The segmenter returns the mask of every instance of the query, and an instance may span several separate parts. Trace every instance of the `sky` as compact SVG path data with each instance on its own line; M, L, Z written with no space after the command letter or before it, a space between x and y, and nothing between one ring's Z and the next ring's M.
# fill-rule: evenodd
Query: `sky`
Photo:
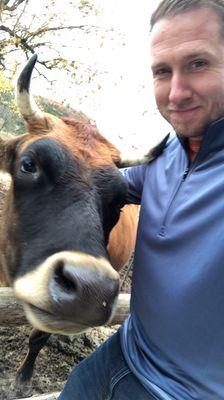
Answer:
M90 62L106 73L97 78L100 89L95 92L90 82L79 86L74 82L71 87L67 83L62 72L54 77L56 81L53 89L49 87L46 82L35 81L33 89L35 94L45 94L60 102L66 102L76 109L81 110L94 120L102 133L115 144L119 143L120 138L125 139L125 144L129 147L152 146L171 129L157 111L154 99L153 88L150 67L149 38L149 22L152 11L158 4L159 0L93 0L99 11L97 17L89 17L89 22L96 23L102 26L114 28L114 38L109 40L105 37L103 42L99 43L94 36L89 35L87 43L83 43L81 38L74 32L68 36L69 46L61 49L66 57L76 54L84 62ZM67 23L74 22L75 17L64 7L64 16Z

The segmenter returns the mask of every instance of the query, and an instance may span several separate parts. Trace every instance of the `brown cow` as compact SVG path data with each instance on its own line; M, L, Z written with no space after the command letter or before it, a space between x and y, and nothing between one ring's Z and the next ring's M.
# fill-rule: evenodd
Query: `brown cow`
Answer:
M124 205L127 201L127 185L118 167L125 165L118 150L99 133L95 126L84 124L66 117L61 119L40 111L29 94L30 78L37 58L35 54L21 73L18 83L18 104L27 126L28 134L10 139L0 139L0 168L11 175L12 182L6 197L0 236L0 263L7 281L12 287L17 298L22 302L27 318L36 329L31 335L28 357L19 372L19 380L25 380L30 378L36 356L52 332L65 334L78 333L90 327L105 324L110 318L115 306L119 288L119 276L117 271L127 262L134 248L137 224L138 207L134 205ZM164 148L165 142L149 155L153 158ZM143 161L150 159L146 157Z

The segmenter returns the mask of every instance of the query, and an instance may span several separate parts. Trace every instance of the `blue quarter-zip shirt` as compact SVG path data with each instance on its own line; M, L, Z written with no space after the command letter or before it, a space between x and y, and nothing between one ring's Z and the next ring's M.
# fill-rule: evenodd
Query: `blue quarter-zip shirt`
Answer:
M128 182L130 202L141 203L141 208L134 262L131 304L131 314L121 328L121 344L124 356L129 366L145 387L159 399L193 400L224 400L224 117L210 125L206 132L200 149L193 163L189 166L188 155L185 146L176 135L170 138L163 153L153 162L125 170L125 176Z

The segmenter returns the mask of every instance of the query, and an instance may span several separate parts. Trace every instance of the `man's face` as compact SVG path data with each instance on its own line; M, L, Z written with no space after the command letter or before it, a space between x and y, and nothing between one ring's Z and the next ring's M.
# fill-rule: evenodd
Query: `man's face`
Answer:
M171 18L163 19L159 20L154 26L152 30L151 43L152 69L154 81L155 96L158 108L163 117L170 123L178 134L188 137L198 137L203 135L205 128L213 121L224 115L224 38L221 37L220 28L220 20L213 10L204 8L184 13Z

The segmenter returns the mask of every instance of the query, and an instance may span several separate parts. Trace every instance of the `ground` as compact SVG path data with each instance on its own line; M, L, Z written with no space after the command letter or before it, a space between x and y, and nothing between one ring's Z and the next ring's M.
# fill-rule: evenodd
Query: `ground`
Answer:
M0 327L0 400L13 400L40 394L60 391L63 387L72 368L88 355L120 327L117 325L112 327L105 327L95 328L84 334L77 336L70 336L52 335L47 344L41 351L37 359L33 377L29 385L19 386L15 381L16 371L24 357L28 346L28 337L31 330L31 326L15 327ZM131 274L130 272L122 287L122 291L126 292L130 291ZM125 273L125 269L122 273L121 281Z
M117 330L118 326L111 328L107 327L95 328L88 332L75 337L70 337L55 335L51 336L48 343L41 351L38 357L33 377L29 385L19 386L15 381L15 375L18 367L25 354L27 346L30 327L5 328L1 327L0 332L0 400L12 400L31 396L43 393L48 393L58 391L62 389L70 372L74 366L88 355L108 337Z

